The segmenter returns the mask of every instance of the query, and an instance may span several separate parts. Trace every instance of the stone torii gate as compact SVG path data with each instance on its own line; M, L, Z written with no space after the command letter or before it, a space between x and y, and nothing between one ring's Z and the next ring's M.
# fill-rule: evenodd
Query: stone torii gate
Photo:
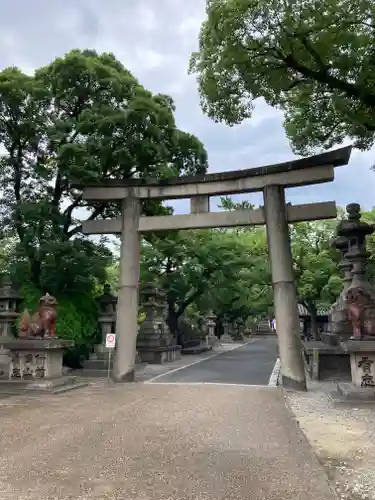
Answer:
M83 222L83 233L88 234L121 234L120 275L116 324L117 346L112 378L117 381L134 381L138 311L138 299L140 256L140 233L171 230L260 225L266 224L271 267L282 381L285 387L300 390L306 390L305 374L300 342L299 323L288 224L301 221L335 218L337 214L335 201L294 206L285 202L285 188L329 182L334 180L334 168L348 164L352 147L345 147L334 151L275 165L213 174L189 176L159 181L138 179L124 180L108 180L98 185L74 186L82 188L84 200L99 202L122 201L122 216L118 219L100 219ZM255 192L263 191L264 206L254 210L240 210L228 212L209 212L209 199L213 196ZM186 215L156 216L140 216L141 200L150 199L166 200L191 198L191 213Z

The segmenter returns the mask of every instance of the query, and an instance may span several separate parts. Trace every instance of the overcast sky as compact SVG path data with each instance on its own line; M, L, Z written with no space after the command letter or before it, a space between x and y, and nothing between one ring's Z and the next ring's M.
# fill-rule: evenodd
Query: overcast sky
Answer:
M179 127L196 135L204 143L209 155L210 172L238 169L285 161L294 158L285 136L280 114L260 101L252 120L234 128L214 123L204 116L200 109L195 77L186 75L190 53L197 48L197 38L200 25L204 17L204 0L18 0L1 0L0 5L0 67L15 65L29 72L74 48L93 48L100 52L113 52L147 89L157 92L168 93L173 97L177 106L177 122ZM287 198L294 203L335 200L339 206L352 202L358 202L366 209L372 208L375 189L375 173L369 170L374 162L374 151L363 153L354 151L349 166L336 169L336 178L334 183L288 190ZM179 201L175 206L177 212L188 212L188 203ZM259 195L251 195L250 199L257 203L261 202Z

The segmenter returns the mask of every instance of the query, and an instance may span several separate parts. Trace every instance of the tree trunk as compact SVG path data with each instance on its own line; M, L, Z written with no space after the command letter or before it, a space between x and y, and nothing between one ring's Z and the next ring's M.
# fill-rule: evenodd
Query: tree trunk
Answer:
M170 331L174 338L177 338L178 330L178 319L175 311L174 311L169 308L168 310L167 323Z
M29 256L29 258L31 269L31 280L34 285L39 289L41 288L41 284L40 280L41 274L41 262L33 257Z
M167 324L170 331L177 345L179 345L183 346L184 342L180 331L178 325L178 319L180 315L175 309L175 305L173 301L168 301L168 309Z
M313 340L320 340L319 331L318 332L317 314L317 310L315 304L309 303L309 305L308 309L310 314L311 322L311 328L312 336Z

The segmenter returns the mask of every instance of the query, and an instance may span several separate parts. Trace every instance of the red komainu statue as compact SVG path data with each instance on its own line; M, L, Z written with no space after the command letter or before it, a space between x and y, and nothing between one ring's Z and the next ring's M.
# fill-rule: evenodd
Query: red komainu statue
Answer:
M353 339L360 340L365 336L375 336L375 303L368 291L359 287L348 289L347 295L348 311L348 319L351 321L353 329Z
M56 313L56 308L57 302L56 298L47 293L39 299L38 308L32 317L30 315L27 309L24 312L21 318L19 328L19 338L40 337L42 338L47 337L55 337L56 323L57 314Z

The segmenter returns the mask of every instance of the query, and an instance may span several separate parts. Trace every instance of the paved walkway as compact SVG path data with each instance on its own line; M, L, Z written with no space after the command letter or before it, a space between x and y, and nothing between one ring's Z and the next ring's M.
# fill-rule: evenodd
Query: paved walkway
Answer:
M220 355L212 354L203 361L195 362L182 369L175 370L158 377L154 382L161 383L210 383L233 384L258 385L268 385L269 380L277 358L277 341L276 337L269 336L261 338L255 338L245 345L225 346L227 351L221 351Z
M43 397L38 399L8 398L0 401L0 500L81 500L85 499L160 500L164 499L209 500L331 500L335 498L328 486L321 468L284 402L283 392L279 388L207 385L134 384L108 387L105 382L98 382L93 386L56 397Z

